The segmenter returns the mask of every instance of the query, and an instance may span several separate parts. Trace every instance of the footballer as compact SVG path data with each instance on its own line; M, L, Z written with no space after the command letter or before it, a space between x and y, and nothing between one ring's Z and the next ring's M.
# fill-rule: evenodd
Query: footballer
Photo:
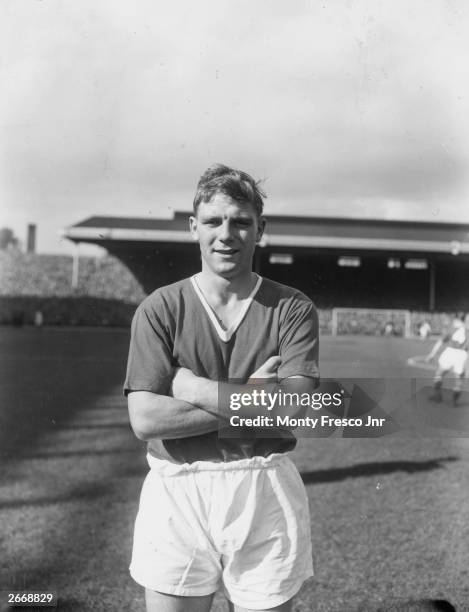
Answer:
M461 312L457 314L453 321L451 329L439 338L426 358L427 361L431 361L442 347L444 347L438 359L438 364L434 379L434 393L431 398L433 401L442 402L442 387L443 377L450 373L454 373L453 400L453 405L457 405L459 399L461 394L462 383L465 373L468 354L469 338L468 332L469 322L469 316Z
M254 427L236 428L236 435L224 437L218 431L228 416L226 407L218 403L219 391L233 380L267 379L284 386L294 379L307 393L315 389L318 382L318 317L311 300L299 291L257 275L252 269L255 249L264 233L263 194L257 182L247 173L219 164L208 168L198 182L189 229L200 248L202 270L193 276L156 290L139 305L133 320L124 392L127 397L131 425L137 437L147 442L147 457L150 469L143 485L135 527L130 572L135 581L145 589L147 612L206 612L210 609L215 591L223 589L231 611L265 610L287 612L303 582L313 574L308 503L303 481L288 454L297 444L293 433L285 428L266 438Z

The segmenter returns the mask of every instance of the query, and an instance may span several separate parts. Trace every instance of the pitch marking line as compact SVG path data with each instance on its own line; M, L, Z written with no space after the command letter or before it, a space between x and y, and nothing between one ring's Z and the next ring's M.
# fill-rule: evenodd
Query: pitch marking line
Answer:
M426 362L424 356L414 356L416 357L411 357L407 359L407 364L410 366L420 368L429 371L433 371L435 370L435 366L430 363Z

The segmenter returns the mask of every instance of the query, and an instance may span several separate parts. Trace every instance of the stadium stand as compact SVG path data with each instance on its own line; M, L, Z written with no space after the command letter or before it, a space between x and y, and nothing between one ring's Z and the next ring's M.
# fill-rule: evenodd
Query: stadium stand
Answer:
M0 324L34 324L35 314L41 311L44 325L89 325L128 326L136 306L147 294L127 266L116 257L109 255L97 258L80 256L77 288L72 288L72 257L60 255L42 255L10 250L0 252ZM333 302L330 307L319 307L320 334L356 335L379 335L383 333L387 318L394 322L393 334L400 336L407 335L403 318L397 314L392 316L389 310L381 312L377 309L370 314L370 309L350 308L341 314L338 325L334 327ZM410 313L410 334L416 336L422 320L428 320L433 334L439 334L452 318L449 313L416 311Z
M33 324L36 312L41 311L45 325L106 325L115 326L128 325L136 306L145 296L141 287L127 267L114 257L108 256L100 258L80 257L77 288L72 288L72 257L59 255L41 255L16 251L1 251L0 256L0 324Z

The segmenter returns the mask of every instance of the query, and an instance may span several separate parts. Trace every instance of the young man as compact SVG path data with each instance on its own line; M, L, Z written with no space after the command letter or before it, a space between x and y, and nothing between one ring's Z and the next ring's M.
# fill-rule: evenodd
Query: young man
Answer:
M465 375L466 366L468 354L469 336L468 335L469 317L462 313L458 313L454 319L450 330L439 338L426 358L427 361L431 361L443 345L445 347L438 360L438 364L434 379L434 393L430 399L437 402L442 402L442 382L445 375L451 372L454 374L453 399L453 405L456 406L461 395L462 381Z
M300 292L258 276L252 270L254 251L264 232L263 193L249 174L217 164L205 171L198 184L190 226L191 235L200 245L202 268L195 276L154 291L138 308L133 321L125 390L128 397L130 420L137 438L148 441L148 461L151 469L143 486L135 528L130 575L145 588L148 612L208 612L215 592L222 585L232 610L239 612L253 610L289 611L292 598L312 572L309 514L306 493L299 474L286 453L297 444L292 432L281 428L266 438L262 430L250 427L237 428L236 437L219 435L219 428L231 415L226 403L218 400L236 387L232 380L277 379L281 388L300 385L303 391L313 391L318 382L318 317L310 300Z

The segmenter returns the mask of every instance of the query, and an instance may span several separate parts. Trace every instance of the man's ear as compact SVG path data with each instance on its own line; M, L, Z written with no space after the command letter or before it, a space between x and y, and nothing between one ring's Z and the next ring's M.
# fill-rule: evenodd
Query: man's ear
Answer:
M266 221L265 217L261 216L258 221L258 229L256 239L256 241L258 244L261 240L264 233L265 227L266 225Z
M194 216L190 216L189 221L189 225L190 231L192 238L194 241L198 241L197 224L197 218Z

